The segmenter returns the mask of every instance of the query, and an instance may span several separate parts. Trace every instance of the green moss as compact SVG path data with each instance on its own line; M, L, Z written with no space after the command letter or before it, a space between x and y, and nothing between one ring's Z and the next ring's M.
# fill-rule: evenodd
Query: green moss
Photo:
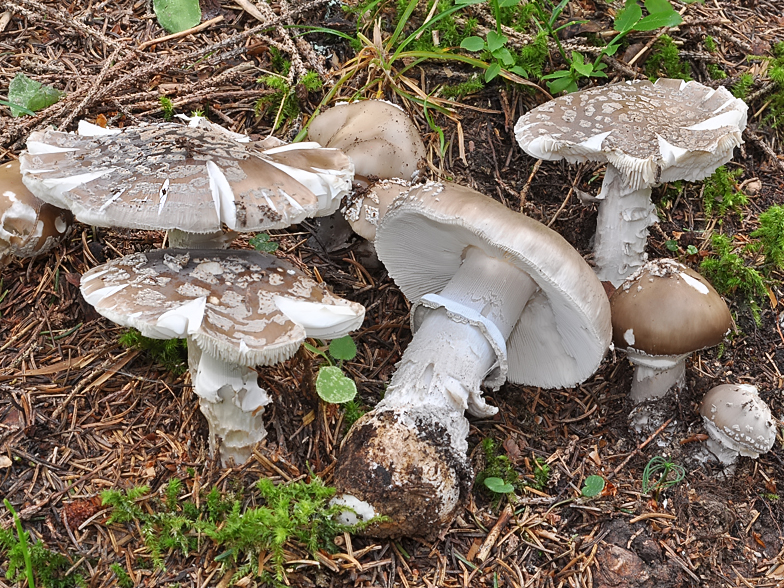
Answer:
M708 63L706 67L709 75L712 80L717 80L726 79L727 75L725 71L717 64L713 63Z
M687 80L691 80L691 69L688 63L681 61L678 48L671 37L667 35L662 35L656 42L653 47L650 55L646 61L645 66L645 74L653 81L661 77L680 79Z
M705 181L703 192L704 206L706 214L724 217L730 211L741 215L741 209L748 205L748 196L741 191L737 190L737 179L743 172L742 168L732 171L728 171L725 166L718 167L713 175Z
M762 252L765 257L765 262L780 269L784 269L784 206L780 205L774 205L760 215L759 219L760 227L752 232L750 236L759 239Z
M126 347L140 349L146 352L165 369L176 376L182 375L187 369L187 342L183 339L162 340L145 337L138 331L130 328L119 337L119 343Z
M715 40L711 35L706 35L703 41L703 43L707 51L712 53L717 51L717 45Z
M745 99L747 96L754 83L754 77L749 73L743 73L740 77L737 83L732 87L731 92L736 98Z
M466 81L459 84L451 85L446 85L441 88L441 95L446 98L453 99L459 99L471 94L481 91L484 87L484 83L480 78L478 74L474 74Z

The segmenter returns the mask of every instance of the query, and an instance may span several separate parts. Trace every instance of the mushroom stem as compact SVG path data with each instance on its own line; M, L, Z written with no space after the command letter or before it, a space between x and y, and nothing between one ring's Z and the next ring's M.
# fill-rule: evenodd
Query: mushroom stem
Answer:
M265 438L267 433L262 420L263 406L272 402L266 391L257 385L257 374L255 370L246 366L223 361L206 352L201 351L196 343L188 338L188 360L194 392L199 396L200 408L208 423L209 431L210 451L213 456L218 449L223 467L229 466L232 459L235 464L244 463L251 455L254 444Z
M665 396L669 390L675 387L682 390L685 386L685 360L680 360L671 368L655 368L643 365L636 364L630 395L631 400L636 404L649 400Z
M651 199L651 187L646 187L636 190L630 190L623 174L612 164L608 164L599 196L600 201L599 205L594 250L597 277L602 281L610 281L616 288L638 268L645 263L645 248L647 243L648 227L658 221Z
M487 406L481 396L480 385L499 364L503 375L505 367L505 342L537 287L528 274L497 257L490 256L478 247L468 247L464 252L463 263L449 283L429 301L437 308L422 309L426 314L401 360L382 401L359 421L348 436L336 473L336 486L343 502L353 503L355 499L390 517L392 522L373 529L373 535L422 534L422 528L435 533L452 518L461 498L470 487L472 474L466 456L469 425L463 413L467 409L474 415L489 416L498 409ZM494 381L500 387L502 376Z

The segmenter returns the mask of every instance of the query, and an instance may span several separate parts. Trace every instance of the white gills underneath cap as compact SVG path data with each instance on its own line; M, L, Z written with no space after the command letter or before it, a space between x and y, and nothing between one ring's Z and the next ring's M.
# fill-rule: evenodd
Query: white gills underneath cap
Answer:
M351 187L353 164L340 150L323 148L313 143L297 144L265 151L210 127L190 127L173 123L160 123L127 128L113 134L84 136L50 130L33 132L28 140L28 150L20 157L25 184L41 199L72 211L78 220L92 225L152 230L178 230L187 233L214 233L224 226L236 231L255 231L286 227L318 214L331 214Z
M335 476L336 491L361 501L391 520L370 527L368 534L436 536L453 518L473 479L466 455L469 424L463 412L484 417L498 411L482 399L481 384L497 388L506 380L549 388L574 385L589 377L601 362L611 337L609 303L603 287L581 256L559 234L473 190L453 184L427 183L398 196L380 222L375 242L379 256L398 286L412 303L413 338L402 357L381 402L357 422L347 436Z
M742 143L742 132L746 124L747 105L723 88L713 89L693 81L688 82L663 78L654 83L644 80L605 85L562 96L533 109L520 118L515 127L515 134L520 147L535 158L553 160L564 158L571 163L590 161L608 162L608 169L601 191L595 251L595 259L600 279L611 281L615 287L645 261L644 254L648 227L656 221L655 211L650 201L650 187L655 184L678 180L701 180L731 159L734 148Z

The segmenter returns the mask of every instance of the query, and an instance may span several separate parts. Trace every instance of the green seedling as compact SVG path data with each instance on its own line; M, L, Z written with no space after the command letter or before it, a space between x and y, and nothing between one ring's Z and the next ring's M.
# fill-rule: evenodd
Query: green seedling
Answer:
M153 0L153 8L159 24L169 33L177 33L197 26L201 20L201 13L199 0Z
M8 89L8 101L0 100L0 104L10 107L12 117L18 117L24 114L30 115L57 102L64 93L50 86L44 85L31 79L22 73L17 73L10 83Z
M685 469L681 466L672 462L661 456L654 456L648 463L643 471L642 484L642 493L647 494L658 493L678 484L685 478Z
M173 120L174 114L174 107L173 103L171 99L165 96L160 96L159 101L163 114L164 120L169 121Z
M515 488L513 484L505 483L503 479L496 477L488 477L484 479L484 484L486 488L493 492L497 494L509 494L513 492Z
M584 481L581 493L583 497L594 497L600 494L603 490L605 486L605 481L603 477L599 475L589 475Z
M266 233L257 234L249 240L249 244L258 251L266 253L273 253L278 250L279 246L277 242L271 240L270 235Z
M304 344L306 349L322 357L327 361L328 365L322 365L319 369L315 386L319 397L326 402L338 404L353 400L357 393L356 385L354 381L346 376L341 367L342 362L353 359L357 352L356 346L350 335L330 341L327 352L306 342Z

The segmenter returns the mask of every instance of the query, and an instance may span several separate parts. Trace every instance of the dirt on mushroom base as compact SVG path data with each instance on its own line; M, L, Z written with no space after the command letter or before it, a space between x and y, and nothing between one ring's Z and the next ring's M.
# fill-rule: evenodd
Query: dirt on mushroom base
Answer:
M214 483L227 492L247 488L262 475L279 482L308 474L308 467L329 479L343 431L340 408L323 406L308 392L309 360L301 355L280 369L262 370L260 381L275 392L268 419L269 442L246 468L223 471L204 460L207 431L186 381L173 379L144 355L132 355L116 345L118 331L92 319L81 306L72 283L98 257L130 253L160 245L163 235L81 229L64 249L30 263L14 262L3 274L6 294L0 303L1 364L6 378L0 397L3 444L14 458L11 468L0 467L0 493L24 507L23 524L41 535L48 547L73 553L74 547L64 528L62 487L76 483L75 503L107 487L149 483L158 491L174 476L208 490ZM687 482L666 491L655 505L638 495L643 467L660 450L650 446L635 455L610 479L616 491L585 505L527 502L526 534L501 535L492 556L481 566L475 555L498 516L487 494L475 493L444 541L425 543L407 538L395 543L354 537L337 548L353 555L363 569L348 560L335 560L338 572L303 564L289 575L292 585L402 585L401 575L412 586L464 577L462 556L481 568L470 580L483 586L520 583L516 567L526 583L539 587L588 575L581 567L587 561L597 587L597 561L608 567L621 559L597 559L611 544L634 553L647 564L677 561L662 545L670 547L685 566L709 578L705 585L742 584L738 575L755 583L780 581L775 562L781 547L783 516L775 480L784 480L781 447L756 462L743 458L734 478L720 483L700 470L688 471ZM544 501L572 495L584 474L618 468L641 440L630 438L624 421L629 408L624 397L633 373L625 362L608 362L580 390L548 391L511 386L490 398L504 410L497 420L472 422L471 447L492 436L524 477L533 477L533 457L550 462L552 470ZM316 267L326 281L373 309L359 341L360 354L351 367L366 403L376 402L409 337L406 304L384 278L383 270L362 271L350 262L351 249L327 255L321 248L298 245L306 236L293 231L272 236L294 261ZM743 334L727 342L724 349L700 353L687 365L690 393L674 400L679 424L676 441L693 438L698 399L719 379L757 383L777 416L783 412L778 372L784 372L784 356L773 310L765 306L758 328L747 311L733 304ZM495 113L462 112L468 167L461 164L455 139L444 169L458 181L470 184L517 209L533 163L514 149L506 127L497 86L465 100ZM575 169L545 162L534 176L522 208L529 215L553 226L585 255L596 222L594 206L580 207L573 193L564 209L558 212L572 185L592 193L594 168ZM713 221L703 216L698 194L688 189L675 206L672 198L647 247L650 257L672 256L665 241L701 245L692 229L703 229ZM782 200L784 177L751 142L738 162L747 179L758 176L763 182L748 215L723 219L725 232L747 236L757 213ZM204 542L200 553L187 558L172 554L163 573L134 565L133 574L141 582L187 586L220 581L211 544ZM94 568L99 581L114 581L107 564L125 561L122 551L143 546L132 530L115 526L110 531L120 545L103 542L106 532L92 523L82 531L68 525L85 551L106 548L107 558ZM221 106L221 113L240 120L254 105L225 89L211 103ZM720 9L738 27L751 27L735 2L700 7L718 20ZM508 104L529 108L536 99L507 91ZM772 39L770 18L752 39L755 45ZM635 515L669 513L677 519L652 518L630 523ZM79 42L80 34L52 40L48 47ZM427 80L440 81L441 65L425 70ZM134 113L158 107L132 98ZM168 49L186 52L193 40L187 37ZM63 372L41 373L59 361L69 362ZM174 69L162 81L189 81ZM23 44L25 35L6 35L3 42ZM125 106L136 87L115 95ZM253 75L242 90L258 94ZM697 35L699 27L683 27L679 35ZM309 555L291 544L291 559ZM527 548L532 536L548 551ZM17 54L46 50L33 43ZM544 498L529 490L523 496L528 502ZM585 557L565 571L566 564L579 554ZM86 50L76 64L96 57ZM784 291L776 285L772 293L781 301ZM693 582L683 570L681 585ZM664 188L654 194L660 204ZM87 64L97 72L101 62Z

